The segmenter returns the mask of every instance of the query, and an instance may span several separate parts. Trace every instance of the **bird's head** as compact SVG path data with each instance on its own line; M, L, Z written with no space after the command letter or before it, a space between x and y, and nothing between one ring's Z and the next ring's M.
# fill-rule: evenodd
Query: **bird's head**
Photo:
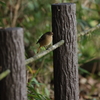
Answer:
M53 32L48 32L45 34L49 35L53 35Z

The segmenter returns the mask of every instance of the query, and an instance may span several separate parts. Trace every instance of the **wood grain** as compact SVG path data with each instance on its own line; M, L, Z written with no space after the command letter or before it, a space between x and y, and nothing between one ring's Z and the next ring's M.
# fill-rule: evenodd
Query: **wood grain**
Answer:
M25 61L24 52L23 35L23 29L21 28L8 28L6 29L0 29L0 66L2 67L2 71L1 69L0 73L6 70L7 69L9 69L11 72L7 77L0 81L0 100L27 100L27 96L26 83L26 76Z
M54 44L61 40L63 40L65 41L64 45L63 45L55 50L54 50L53 54L54 53L53 59L54 61L54 88L55 100L79 100L78 79L78 63L77 58L78 60L77 53L77 37L76 20L76 5L72 3L63 3L59 4L53 4L52 7L52 29L54 34L53 38L54 36L53 42Z

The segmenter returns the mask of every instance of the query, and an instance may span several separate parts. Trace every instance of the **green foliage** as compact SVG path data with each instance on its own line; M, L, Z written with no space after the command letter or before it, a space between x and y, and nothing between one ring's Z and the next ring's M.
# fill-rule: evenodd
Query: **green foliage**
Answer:
M6 3L2 1L0 1L0 3L2 6L6 6Z
M34 100L32 99L37 100L50 100L48 97L39 93L34 89L33 85L29 86L28 87L28 100ZM37 84L38 86L38 83Z
M30 83L29 81L27 88L28 86L28 100L34 100L32 99L37 100L51 100L47 97L49 96L49 92L46 87L43 87L45 84L41 83L38 82L36 78L37 74L41 71L41 69L40 67L32 77L30 81ZM40 90L42 86L42 94L41 92L40 94ZM29 67L28 66L28 68L29 68ZM44 93L43 94L43 92L44 92ZM46 97L46 95L47 95L47 96Z

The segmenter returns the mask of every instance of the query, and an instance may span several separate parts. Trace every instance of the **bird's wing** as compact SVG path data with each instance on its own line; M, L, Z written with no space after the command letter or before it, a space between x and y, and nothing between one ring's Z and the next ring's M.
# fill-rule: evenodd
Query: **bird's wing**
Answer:
M37 42L36 44L41 42L42 41L47 37L45 35L47 34L43 34Z

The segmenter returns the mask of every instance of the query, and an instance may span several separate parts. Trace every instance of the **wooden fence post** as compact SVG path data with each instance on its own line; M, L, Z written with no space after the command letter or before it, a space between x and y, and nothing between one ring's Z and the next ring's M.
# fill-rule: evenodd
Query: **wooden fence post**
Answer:
M21 28L7 28L5 29L0 29L0 66L1 68L0 73L6 70L6 69L10 69L11 73L5 78L0 81L0 100L27 100L27 96L26 83L26 76L25 61L24 52L23 35L23 29Z
M52 29L54 33L54 37L53 42L54 44L59 41L62 40L66 41L65 42L64 45L63 45L55 50L54 51L54 88L55 100L79 100L79 96L78 77L78 67L77 47L77 37L76 20L76 5L72 3L62 3L60 4L53 4L52 7Z

